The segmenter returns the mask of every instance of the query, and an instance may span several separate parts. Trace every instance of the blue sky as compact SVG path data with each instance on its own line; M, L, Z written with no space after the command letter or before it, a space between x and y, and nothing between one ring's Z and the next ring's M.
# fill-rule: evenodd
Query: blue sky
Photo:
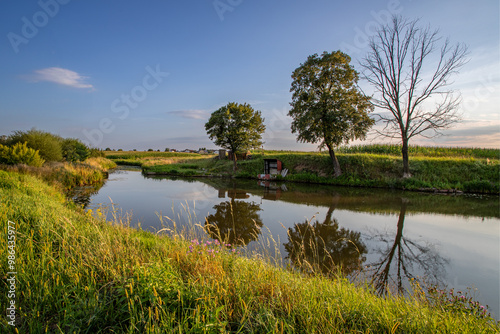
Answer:
M446 136L431 140L414 140L413 144L486 147L498 147L500 143L499 105L500 101L499 2L492 0L468 1L388 0L362 1L318 0L302 1L266 0L206 0L174 1L160 0L138 1L52 0L30 1L2 0L0 16L0 134L9 135L15 130L27 130L33 127L59 134L64 137L77 137L99 148L147 149L215 147L206 135L204 124L212 112L231 101L250 104L264 115L267 128L264 148L314 150L318 145L298 144L290 130L289 110L291 74L312 53L341 50L349 54L356 69L360 70L359 62L367 52L366 37L392 13L400 14L409 19L420 18L422 24L440 29L440 35L468 45L470 60L454 78L453 88L461 91L463 122L446 132ZM370 87L361 82L361 86L369 93ZM370 136L370 142L381 141Z

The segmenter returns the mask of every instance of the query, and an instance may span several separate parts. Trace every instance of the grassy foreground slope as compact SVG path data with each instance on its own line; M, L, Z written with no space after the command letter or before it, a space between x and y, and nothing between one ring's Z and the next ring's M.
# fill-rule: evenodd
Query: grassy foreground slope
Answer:
M421 292L408 298L394 297L380 298L371 293L368 288L356 287L343 279L331 280L319 277L308 277L270 266L263 261L239 257L224 247L212 244L186 241L183 236L163 237L127 227L119 222L106 222L99 211L93 216L68 203L60 192L34 176L12 172L0 171L0 238L7 241L9 221L16 225L15 260L16 282L14 299L16 307L15 327L8 324L9 319L2 315L0 322L1 332L42 333L221 333L228 332L253 333L496 333L500 328L493 320L479 316L469 309L451 308L444 303L430 303ZM8 291L7 247L0 247L2 291ZM5 292L0 297L0 305L4 308L12 301Z

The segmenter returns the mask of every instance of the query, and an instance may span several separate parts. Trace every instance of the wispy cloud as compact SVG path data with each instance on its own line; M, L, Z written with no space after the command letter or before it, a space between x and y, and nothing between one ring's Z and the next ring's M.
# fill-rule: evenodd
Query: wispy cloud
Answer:
M38 82L45 81L54 83L75 88L83 88L94 89L93 85L89 84L85 82L88 77L83 76L76 72L67 69L56 67L51 67L38 70L35 70L33 75L29 76L29 79L34 82Z
M208 119L209 115L209 112L205 110L181 110L177 111L171 111L166 113L174 115L181 117L189 119L198 119L203 120Z

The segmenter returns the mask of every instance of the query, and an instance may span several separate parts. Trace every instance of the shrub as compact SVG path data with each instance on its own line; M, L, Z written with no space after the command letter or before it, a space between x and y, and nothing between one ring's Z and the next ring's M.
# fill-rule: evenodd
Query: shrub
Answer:
M67 139L63 139L61 143L62 153L64 160L71 162L83 161L87 159L91 154L91 150L78 139L69 138Z
M5 146L0 144L0 163L11 164L9 165L20 164L25 164L31 166L39 167L43 165L44 161L40 156L38 151L28 147L26 143L17 143L12 146Z
M90 148L90 154L89 158L104 158L105 156L104 152L101 150L97 148Z
M18 143L22 143L26 142L27 146L28 147L39 151L40 157L47 161L62 161L63 159L62 145L61 144L62 138L53 134L35 129L35 128L25 132L21 131L15 131L13 135L11 135L8 141L9 145L12 146Z

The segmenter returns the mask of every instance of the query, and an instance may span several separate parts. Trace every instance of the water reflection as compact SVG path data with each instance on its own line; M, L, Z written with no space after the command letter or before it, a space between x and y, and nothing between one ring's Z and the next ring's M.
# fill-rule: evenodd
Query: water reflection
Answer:
M423 275L427 283L438 285L443 283L444 271L445 266L449 261L438 254L433 245L425 241L418 241L412 240L404 236L403 231L405 217L410 201L406 198L401 198L400 210L396 227L396 233L393 238L389 231L382 233L374 233L371 238L384 246L374 250L381 255L379 260L368 265L367 270L371 277L371 282L378 293L382 295L387 294L388 291L401 293L405 292L404 283L413 278L417 278L414 272L424 273Z
M317 265L318 270L326 273L341 267L346 275L354 276L361 270L381 294L405 290L409 278L424 277L430 283L446 283L460 291L469 286L475 286L485 294L483 303L495 307L494 313L499 314L498 265L500 212L498 208L498 197L484 196L447 196L410 192L287 183L283 184L219 178L174 179L163 177L145 178L138 172L110 173L110 180L93 198L93 203L108 203L110 198L125 211L133 211L134 217L133 225L140 220L142 228L156 230L160 228L156 212L168 212L174 208L178 211L182 203L196 201L196 217L202 221L210 237L238 245L250 244L250 248L264 240L264 230L269 230L275 240L279 240L280 252L294 265L298 266L306 261ZM305 220L317 212L317 219ZM325 247L311 246L320 244Z
M305 272L318 272L328 275L336 274L338 269L346 276L359 274L363 270L379 294L385 294L389 291L396 293L404 291L409 279L423 276L430 284L441 284L445 275L444 269L448 261L437 252L434 245L427 240L416 240L406 237L403 232L404 223L408 208L420 203L413 203L412 198L393 196L383 198L370 194L343 196L336 192L321 195L322 206L328 203L328 210L323 222L306 220L287 228L287 242L283 244L285 252L284 258L289 260L293 266ZM242 201L249 198L248 191L264 200L291 200L295 201L299 198L307 198L310 202L312 197L319 195L292 191L289 197L287 188L273 183L258 183L258 187L247 187L243 190L237 187L236 183L223 184L219 182L210 183L218 193L219 198L231 197L230 201L222 202L213 206L215 213L206 217L206 229L212 238L227 240L233 244L244 245L258 239L263 223L258 213L261 209L259 203ZM369 250L362 238L361 232L341 226L341 222L332 215L337 207L355 207L359 210L372 211L378 207L373 204L378 203L380 210L390 217L397 217L394 230L379 231L372 229L363 232L364 238L372 245L377 245ZM369 252L371 261L366 261Z
M362 264L366 259L367 247L361 240L361 233L352 231L343 227L339 227L338 221L331 217L335 207L333 204L329 209L324 222L320 223L317 219L313 224L307 220L302 223L297 223L293 227L288 229L288 242L284 244L287 254L286 258L291 260L293 265L303 271L310 272L320 272L327 276L336 274L336 270L340 269L344 275L349 275L354 272L358 272L362 268Z
M245 199L249 197L244 191L240 191L236 189L218 189L218 198L224 198L226 191L231 199L212 206L216 213L206 216L205 229L211 238L216 239L222 242L238 246L247 244L258 239L263 225L262 219L258 213L261 210L260 205L254 202L246 202L238 199Z
M69 198L76 204L85 208L90 204L91 200L91 196L96 195L104 184L104 180L96 183L92 185L87 186L75 187L68 191L66 195Z

